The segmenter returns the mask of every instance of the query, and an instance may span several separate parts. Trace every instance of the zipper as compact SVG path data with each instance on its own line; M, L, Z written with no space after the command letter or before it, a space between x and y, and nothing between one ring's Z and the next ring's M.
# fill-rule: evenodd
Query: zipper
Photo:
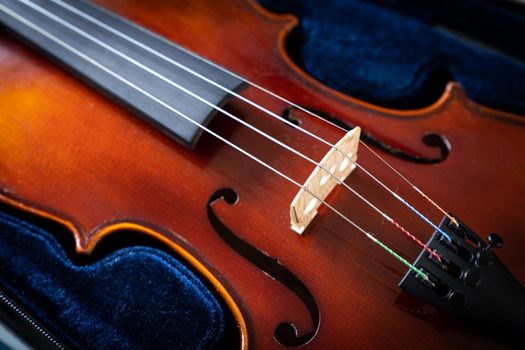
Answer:
M60 350L66 350L67 348L61 343L52 335L47 331L36 321L32 318L16 303L5 294L4 292L0 291L0 302L8 308L22 320L24 321L27 326L40 335L45 339L53 346Z

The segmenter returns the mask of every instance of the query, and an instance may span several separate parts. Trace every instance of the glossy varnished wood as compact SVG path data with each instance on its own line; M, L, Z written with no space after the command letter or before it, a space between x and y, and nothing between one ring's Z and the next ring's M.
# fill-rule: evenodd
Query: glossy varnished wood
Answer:
M213 205L221 220L246 241L277 259L302 280L314 296L322 315L318 335L307 345L312 348L395 348L492 347L505 346L429 307L417 308L409 297L401 295L397 286L406 269L335 216L323 208L305 235L300 237L289 228L289 205L298 189L207 134L194 151L189 151L25 47L5 32L0 40L0 186L4 201L20 203L60 220L71 227L79 253L89 253L101 237L123 227L133 227L172 244L178 253L191 252L202 264L201 271L212 273L218 279L216 285L234 310L251 345L263 349L282 347L272 338L277 324L292 321L303 334L313 328L304 305L285 287L263 273L225 244L207 222L206 204L210 195L220 188L232 188L240 194L239 202L232 206L220 201ZM424 145L421 140L429 132L444 135L452 147L445 161L431 165L410 163L382 153L385 158L482 236L494 231L503 235L506 245L498 254L519 280L525 284L525 264L521 253L525 247L524 180L525 123L519 117L481 107L468 100L459 86L450 83L441 100L423 110L399 112L372 106L324 87L297 68L284 53L285 36L296 23L293 17L272 15L249 1L158 1L121 0L97 2L234 71L302 105L320 110L363 128L385 142L418 155L437 156L437 150ZM313 171L311 165L219 114L211 128L301 182ZM408 258L416 258L419 250L351 194L338 189L327 200ZM231 100L227 109L319 161L328 148L237 100ZM426 240L433 230L377 187L363 172L356 169L347 182L421 238ZM438 223L440 215L364 149L360 150L359 161ZM335 143L343 133L297 110L291 110L305 128ZM289 106L249 87L242 93L280 114Z

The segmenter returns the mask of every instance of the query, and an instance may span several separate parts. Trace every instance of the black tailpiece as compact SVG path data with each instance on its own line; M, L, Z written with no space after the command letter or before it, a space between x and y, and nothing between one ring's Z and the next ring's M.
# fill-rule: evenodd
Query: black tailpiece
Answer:
M442 264L424 250L413 264L424 271L428 276L432 283L422 280L410 271L403 278L399 286L411 294L428 304L461 317L469 323L476 323L492 333L502 337L511 337L512 341L525 342L525 290L498 258L491 248L500 248L504 241L496 234L490 234L487 243L480 239L473 231L460 221L458 227L447 218L440 223L440 228L448 234L453 241L450 242L436 230L427 244L442 257Z

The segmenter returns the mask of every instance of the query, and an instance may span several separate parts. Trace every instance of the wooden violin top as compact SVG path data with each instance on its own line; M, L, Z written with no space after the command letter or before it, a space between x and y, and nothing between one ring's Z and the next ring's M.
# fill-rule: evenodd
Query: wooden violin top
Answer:
M302 236L290 229L290 204L299 188L216 137L214 133L302 184L316 166L219 111L211 122L194 149L189 149L115 100L99 92L12 35L0 35L0 198L4 202L60 222L71 230L79 254L89 254L101 239L119 230L132 229L163 241L212 283L231 310L239 327L241 346L265 349L302 345L313 348L503 348L509 344L487 336L474 327L402 293L398 285L408 269L324 205ZM301 70L285 52L285 38L298 21L292 16L271 14L252 1L161 1L99 0L95 3L140 25L308 110L314 110L342 125L361 127L363 141L433 200L467 224L483 238L492 231L501 234L506 245L496 253L520 283L525 283L525 265L522 253L525 243L523 210L525 202L525 119L478 105L467 99L459 85L451 81L441 99L425 109L402 111L380 108L325 87ZM300 121L301 127L335 145L345 132L247 83L238 97L229 95L223 110L319 162L331 148L245 101L249 100L278 115ZM328 203L412 263L422 249L354 194L339 186L325 199ZM358 167L345 182L424 243L435 230ZM444 215L365 147L360 148L357 162L437 225ZM161 109L162 117L178 118L177 114ZM152 99L144 105L153 110L159 105ZM0 1L4 7L19 1ZM240 81L231 79L231 89Z

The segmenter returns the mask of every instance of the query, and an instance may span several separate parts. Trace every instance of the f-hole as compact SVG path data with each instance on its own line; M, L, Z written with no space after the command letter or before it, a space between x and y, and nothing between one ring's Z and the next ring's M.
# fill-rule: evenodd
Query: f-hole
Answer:
M432 164L439 163L447 159L450 153L451 145L445 135L434 133L428 133L423 135L421 140L423 144L429 147L438 149L440 154L438 157L427 157L420 154L417 154L395 147L380 139L370 132L366 130L361 130L361 140L370 146L374 147L400 159L414 163L425 164ZM317 109L301 107L340 127L348 131L357 126L344 121ZM291 119L294 111L289 108L285 119Z
M290 347L296 347L304 345L311 341L316 335L318 331L320 323L320 316L318 307L313 296L305 285L298 277L285 267L276 259L269 256L240 238L225 225L221 221L213 210L213 204L220 199L231 205L237 203L239 197L236 191L232 189L225 188L219 190L212 194L207 203L207 212L208 218L212 226L217 233L229 246L246 259L286 287L291 291L303 302L309 313L313 324L313 329L309 332L302 335L298 334L297 328L294 324L284 322L279 324L274 331L274 339L283 345Z

